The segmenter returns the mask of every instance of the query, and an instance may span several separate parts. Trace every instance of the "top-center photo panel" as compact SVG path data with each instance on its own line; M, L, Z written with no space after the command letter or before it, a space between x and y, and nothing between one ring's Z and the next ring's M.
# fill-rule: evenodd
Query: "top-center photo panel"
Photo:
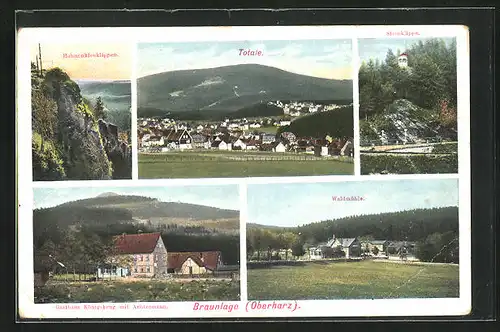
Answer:
M340 175L354 175L353 87L352 44L351 39L317 40L289 40L147 43L138 44L137 65L137 96L138 164L139 178L217 178Z

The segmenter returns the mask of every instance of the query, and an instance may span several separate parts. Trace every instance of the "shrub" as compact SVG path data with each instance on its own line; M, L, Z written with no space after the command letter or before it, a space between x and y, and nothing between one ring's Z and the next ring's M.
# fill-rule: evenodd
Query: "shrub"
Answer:
M386 172L396 174L421 174L444 173L458 173L458 154L441 155L425 154L406 155L372 154L361 154L360 158L362 174L379 173Z
M33 170L33 178L36 180L61 180L66 177L65 170L63 166L63 162L57 150L51 141L46 140L42 142L42 136L36 132L33 132L32 139Z

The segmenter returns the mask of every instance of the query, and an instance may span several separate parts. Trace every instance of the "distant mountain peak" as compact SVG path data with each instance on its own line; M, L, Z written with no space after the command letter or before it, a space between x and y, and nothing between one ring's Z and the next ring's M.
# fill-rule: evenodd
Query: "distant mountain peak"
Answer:
M97 197L105 197L120 196L119 194L112 192L104 192L106 193L102 193L96 196Z

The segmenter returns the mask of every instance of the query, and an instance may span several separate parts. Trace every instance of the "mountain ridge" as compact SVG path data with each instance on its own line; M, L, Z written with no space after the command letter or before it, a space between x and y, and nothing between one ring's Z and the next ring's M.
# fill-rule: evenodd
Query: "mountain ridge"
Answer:
M200 111L234 112L251 105L277 100L313 100L352 99L352 80L336 80L297 74L273 67L255 64L241 64L209 68L172 71L143 76L137 80L138 88L138 116L146 116L149 110L154 110L158 113Z

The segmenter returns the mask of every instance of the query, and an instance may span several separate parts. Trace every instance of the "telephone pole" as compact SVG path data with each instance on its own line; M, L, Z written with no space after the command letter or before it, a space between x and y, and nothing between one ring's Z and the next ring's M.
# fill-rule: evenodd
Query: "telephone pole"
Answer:
M42 58L41 49L41 45L39 42L39 53L38 57L40 62L40 75L42 75L43 68L42 65Z

